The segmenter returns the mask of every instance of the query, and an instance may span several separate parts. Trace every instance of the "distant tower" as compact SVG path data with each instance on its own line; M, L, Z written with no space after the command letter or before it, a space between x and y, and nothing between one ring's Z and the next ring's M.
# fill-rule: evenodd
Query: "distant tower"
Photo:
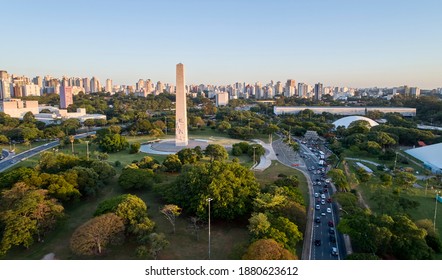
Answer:
M73 104L73 99L72 88L71 86L67 86L67 80L65 79L63 79L60 89L60 109L67 109L69 105Z
M176 137L176 146L184 146L184 147L188 145L187 115L185 86L185 82L184 65L180 63L176 65L176 127L175 131Z

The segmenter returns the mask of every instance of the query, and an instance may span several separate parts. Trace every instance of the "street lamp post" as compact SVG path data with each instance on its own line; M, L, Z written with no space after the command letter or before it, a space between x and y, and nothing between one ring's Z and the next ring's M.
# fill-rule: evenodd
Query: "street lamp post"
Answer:
M394 164L394 168L393 171L397 170L396 169L397 158L398 152L396 152L395 160Z
M437 207L439 195L440 192L438 190L436 193L435 205L434 220L434 230L436 230L436 225L437 211Z
M211 213L210 209L211 201L214 199L210 198L207 198L208 206L209 227L208 236L208 251L209 261L211 258L211 223L210 216L211 218L210 211Z
M86 157L87 155L87 159L89 162L89 148L88 147L89 141L85 141L87 146Z

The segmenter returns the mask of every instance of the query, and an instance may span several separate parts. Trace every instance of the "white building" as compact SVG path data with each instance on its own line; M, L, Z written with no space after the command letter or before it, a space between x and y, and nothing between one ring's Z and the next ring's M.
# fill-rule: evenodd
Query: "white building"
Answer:
M22 88L23 96L40 96L42 91L41 87L36 84L27 84L29 85L24 85Z
M229 99L229 93L224 91L225 92L219 92L216 96L216 107L223 106L224 106L228 105Z
M407 150L405 152L423 162L425 167L430 170L434 173L442 173L442 143L431 145Z
M384 113L398 113L404 116L416 116L416 108L398 107L337 107L339 106L333 107L307 106L274 106L274 114L278 115L285 114L297 114L302 111L307 109L311 110L316 114L321 114L324 112L333 114L344 115L365 115L366 111L380 111Z
M20 99L10 99L6 100L0 101L0 112L3 112L13 118L17 118L21 119L27 112L31 112L35 115L36 114L38 114L39 110L38 105L38 101L23 101Z

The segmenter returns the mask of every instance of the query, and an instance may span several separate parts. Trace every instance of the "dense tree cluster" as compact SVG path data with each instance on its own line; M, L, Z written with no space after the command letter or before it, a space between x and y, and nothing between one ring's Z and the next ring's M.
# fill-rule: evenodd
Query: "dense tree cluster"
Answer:
M217 218L230 219L249 213L252 207L252 201L259 191L259 186L252 172L248 169L238 163L230 162L214 161L210 163L200 163L193 165L188 165L184 166L182 171L175 182L168 186L164 186L157 190L163 195L166 200L181 207L188 213L196 213L200 216L206 217L207 213L208 198L212 198L212 215Z

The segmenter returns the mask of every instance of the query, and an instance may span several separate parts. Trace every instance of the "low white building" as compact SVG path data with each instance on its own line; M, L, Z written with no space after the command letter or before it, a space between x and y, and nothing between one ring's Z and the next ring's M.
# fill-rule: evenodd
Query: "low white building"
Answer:
M434 173L438 173L438 174L442 173L442 143L438 143L440 144L435 144L417 148L406 150L405 152L410 155L422 161L425 167L430 170Z

